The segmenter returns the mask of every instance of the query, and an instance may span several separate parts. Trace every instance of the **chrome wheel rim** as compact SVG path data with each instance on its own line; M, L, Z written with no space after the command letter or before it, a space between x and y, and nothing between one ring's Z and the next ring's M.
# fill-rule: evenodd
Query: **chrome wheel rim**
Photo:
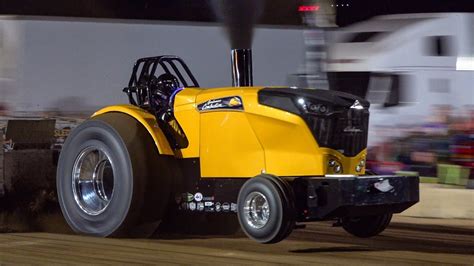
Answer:
M268 222L270 215L270 208L266 197L262 193L258 192L252 192L247 196L245 200L243 209L245 218L249 226L254 227L252 228L258 229L263 228Z
M82 210L84 212L89 215L98 215L106 210L112 199L114 190L114 170L112 162L109 155L103 149L96 147L87 147L80 152L75 161L72 174L72 188L74 197L77 204Z

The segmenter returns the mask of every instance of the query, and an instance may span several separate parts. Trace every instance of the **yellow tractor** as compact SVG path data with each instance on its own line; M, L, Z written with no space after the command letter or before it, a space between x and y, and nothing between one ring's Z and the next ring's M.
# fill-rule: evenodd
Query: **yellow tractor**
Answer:
M418 176L377 176L366 170L369 103L364 99L338 91L281 87L253 86L251 49L233 49L232 54L233 87L201 88L184 61L177 56L162 56L139 59L134 66L129 84L124 90L131 104L108 106L98 111L71 132L61 152L57 170L57 187L60 205L64 216L71 228L78 233L99 236L133 236L156 228L157 224L178 213L190 213L213 217L232 214L237 217L243 231L251 238L262 243L275 243L284 239L295 229L310 221L333 220L351 234L360 237L376 236L387 227L393 214L401 212L419 200Z

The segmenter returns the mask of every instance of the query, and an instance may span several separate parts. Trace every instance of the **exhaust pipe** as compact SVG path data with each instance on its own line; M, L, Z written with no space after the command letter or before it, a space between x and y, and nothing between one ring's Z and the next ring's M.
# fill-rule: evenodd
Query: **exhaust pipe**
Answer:
M232 83L234 87L240 87L253 86L252 67L252 53L251 49L232 49L231 53L232 75Z

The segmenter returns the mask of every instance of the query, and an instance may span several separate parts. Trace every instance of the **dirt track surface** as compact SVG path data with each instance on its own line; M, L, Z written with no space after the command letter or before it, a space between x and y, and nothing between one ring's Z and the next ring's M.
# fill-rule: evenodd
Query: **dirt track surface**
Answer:
M390 227L380 236L369 239L358 239L347 234L340 228L334 228L327 223L312 223L307 228L294 231L290 238L278 244L268 245L258 244L241 235L227 237L211 236L183 236L169 235L154 239L110 239L87 237L70 234L40 233L0 233L0 263L32 263L36 264L67 263L85 263L128 264L132 263L206 265L213 264L347 264L461 264L474 264L474 220L421 219L417 218L395 217Z

